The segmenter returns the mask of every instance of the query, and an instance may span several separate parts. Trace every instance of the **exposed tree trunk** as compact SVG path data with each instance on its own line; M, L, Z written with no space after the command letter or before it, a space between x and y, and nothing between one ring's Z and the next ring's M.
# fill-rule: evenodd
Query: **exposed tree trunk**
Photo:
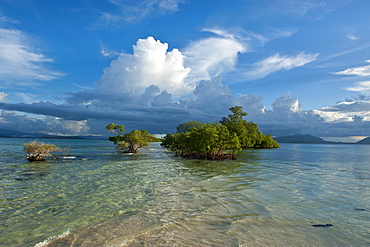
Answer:
M45 156L43 156L40 154L32 154L28 156L27 159L27 160L31 162L32 161L44 161L46 160Z
M130 143L129 144L128 153L137 153L138 149L138 146L131 141L132 140L128 140L126 141Z
M130 140L122 136L120 136L120 139L125 142L128 143L128 147L124 149L121 149L123 153L137 153L138 151L139 146Z

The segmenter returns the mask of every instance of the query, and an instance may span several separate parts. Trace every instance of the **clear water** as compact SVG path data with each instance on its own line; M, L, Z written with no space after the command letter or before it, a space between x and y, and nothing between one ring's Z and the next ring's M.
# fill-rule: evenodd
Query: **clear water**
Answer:
M9 139L1 138L0 146L0 246L176 246L359 246L370 245L370 145L338 145L282 144L282 148L269 150L246 150L239 153L236 161L201 161L176 158L156 143L138 155L116 154L110 141L70 140L45 140L63 148L70 147L69 154L77 156L75 160L58 160L38 163L26 161L22 146L28 139ZM314 224L333 224L329 227L313 227Z

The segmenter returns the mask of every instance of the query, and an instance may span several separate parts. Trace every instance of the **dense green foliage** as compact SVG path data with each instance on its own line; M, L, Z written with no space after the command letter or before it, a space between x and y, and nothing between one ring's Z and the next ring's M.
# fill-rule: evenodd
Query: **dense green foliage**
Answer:
M229 132L227 128L217 123L213 124L208 123L198 124L199 128L193 127L188 132L180 133L170 134L165 137L162 143L165 146L176 152L176 154L182 157L189 157L203 159L226 159L224 158L234 159L237 152L240 148L239 138L234 134Z
M114 136L110 136L109 139L111 141L116 145L117 145L117 150L127 153L137 153L138 149L144 147L148 147L150 144L150 142L154 142L160 140L154 136L149 134L147 130L134 130L128 133L124 134L124 126L122 125L116 125L112 123L106 126L107 131L111 132L112 133L116 135Z
M197 128L201 127L201 126L203 123L196 121L191 121L178 125L177 129L176 127L177 133L185 133L189 131L193 128Z
M232 113L227 116L229 117L224 117L217 123L203 123L195 121L191 121L181 124L177 128L177 133L173 134L169 134L162 140L162 145L173 151L178 155L182 157L188 157L202 159L224 159L228 158L235 159L237 151L243 148L276 148L280 145L273 139L271 135L264 135L259 129L257 124L241 119L248 114L243 112L241 106L236 106L229 109Z
M220 124L225 125L231 133L235 133L238 137L242 148L277 148L281 146L273 139L271 135L264 135L259 129L258 125L252 122L248 122L242 118L248 114L244 112L240 106L236 106L229 109L232 113L227 116L229 117L224 117L220 120Z
M31 141L23 144L23 150L28 154L27 159L30 161L45 161L47 156L52 156L52 153L61 151L61 149L56 146L57 145L40 142L35 141Z

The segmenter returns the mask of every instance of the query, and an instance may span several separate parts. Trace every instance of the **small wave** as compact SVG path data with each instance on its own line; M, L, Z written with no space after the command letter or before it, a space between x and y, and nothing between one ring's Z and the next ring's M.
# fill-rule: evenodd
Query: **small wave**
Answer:
M76 156L63 156L60 158L65 159L76 159Z
M68 229L67 231L59 235L53 236L42 242L36 244L34 247L42 247L46 246L51 242L55 240L63 238L69 235L70 234L70 230Z

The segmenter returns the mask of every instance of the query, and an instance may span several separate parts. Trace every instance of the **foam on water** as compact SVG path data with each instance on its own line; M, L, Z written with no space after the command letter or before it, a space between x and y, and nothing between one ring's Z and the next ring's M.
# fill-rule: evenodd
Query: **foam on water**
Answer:
M34 247L44 247L48 245L50 243L59 239L62 239L70 235L70 230L67 230L67 231L59 235L53 236L42 242L36 244Z

